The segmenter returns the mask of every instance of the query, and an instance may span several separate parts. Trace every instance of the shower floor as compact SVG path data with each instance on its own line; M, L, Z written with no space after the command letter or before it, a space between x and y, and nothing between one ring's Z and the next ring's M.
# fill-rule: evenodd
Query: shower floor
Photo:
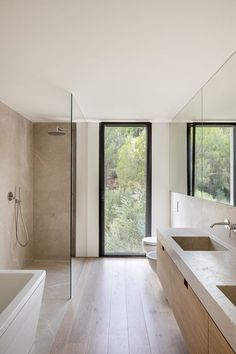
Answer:
M35 343L30 354L49 354L53 343L64 316L69 303L68 299L69 297L69 262L63 261L36 261L27 265L26 269L45 269L47 273L43 298L39 320Z

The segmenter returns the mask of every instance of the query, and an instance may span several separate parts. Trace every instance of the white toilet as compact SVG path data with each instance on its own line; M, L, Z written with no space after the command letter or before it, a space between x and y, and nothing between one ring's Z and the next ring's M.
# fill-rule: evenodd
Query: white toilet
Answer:
M156 251L157 243L157 238L155 237L144 237L142 240L142 245L144 250L146 254L152 251Z
M148 252L146 255L146 256L151 267L154 272L156 273L156 268L157 256L157 252L155 251L150 251L152 252Z
M156 273L156 268L157 254L156 250L157 244L157 238L155 237L146 237L142 239L142 245L149 263L153 271Z

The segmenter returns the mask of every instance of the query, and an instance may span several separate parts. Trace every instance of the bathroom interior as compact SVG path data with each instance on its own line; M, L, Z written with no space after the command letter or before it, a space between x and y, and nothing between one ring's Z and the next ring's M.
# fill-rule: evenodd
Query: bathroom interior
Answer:
M45 1L11 0L0 3L0 40L2 51L0 59L0 334L0 354L236 354L236 81L235 23L236 3L232 0L202 1L162 1L119 2Z

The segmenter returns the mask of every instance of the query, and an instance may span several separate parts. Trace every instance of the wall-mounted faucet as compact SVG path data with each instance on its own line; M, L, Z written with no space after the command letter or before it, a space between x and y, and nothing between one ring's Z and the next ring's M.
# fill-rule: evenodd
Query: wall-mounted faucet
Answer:
M231 231L234 230L232 231L236 232L236 224L232 224L229 219L225 219L224 222L216 222L210 225L211 229L212 228L215 226L222 225L226 227L228 230L229 228L229 237L231 237Z

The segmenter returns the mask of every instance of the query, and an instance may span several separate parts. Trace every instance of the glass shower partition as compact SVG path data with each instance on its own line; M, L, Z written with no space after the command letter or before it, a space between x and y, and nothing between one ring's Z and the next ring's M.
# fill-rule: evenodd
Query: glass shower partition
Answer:
M71 245L71 141L72 137L71 130L71 97L70 93L64 91L61 96L60 105L55 111L55 116L33 124L34 164L34 209L34 257L37 262L35 267L47 270L47 281L45 291L45 301L60 300L67 301L71 295L71 278L70 263Z
M81 113L77 97L76 95L71 93L71 173L70 178L71 178L70 182L71 190L70 211L71 209L70 216L70 257L71 255L70 262L70 286L71 296L73 296L73 291L76 286L76 275L78 266L78 262L76 260L76 255L78 247L76 244L76 181L77 159L77 123L81 118Z

